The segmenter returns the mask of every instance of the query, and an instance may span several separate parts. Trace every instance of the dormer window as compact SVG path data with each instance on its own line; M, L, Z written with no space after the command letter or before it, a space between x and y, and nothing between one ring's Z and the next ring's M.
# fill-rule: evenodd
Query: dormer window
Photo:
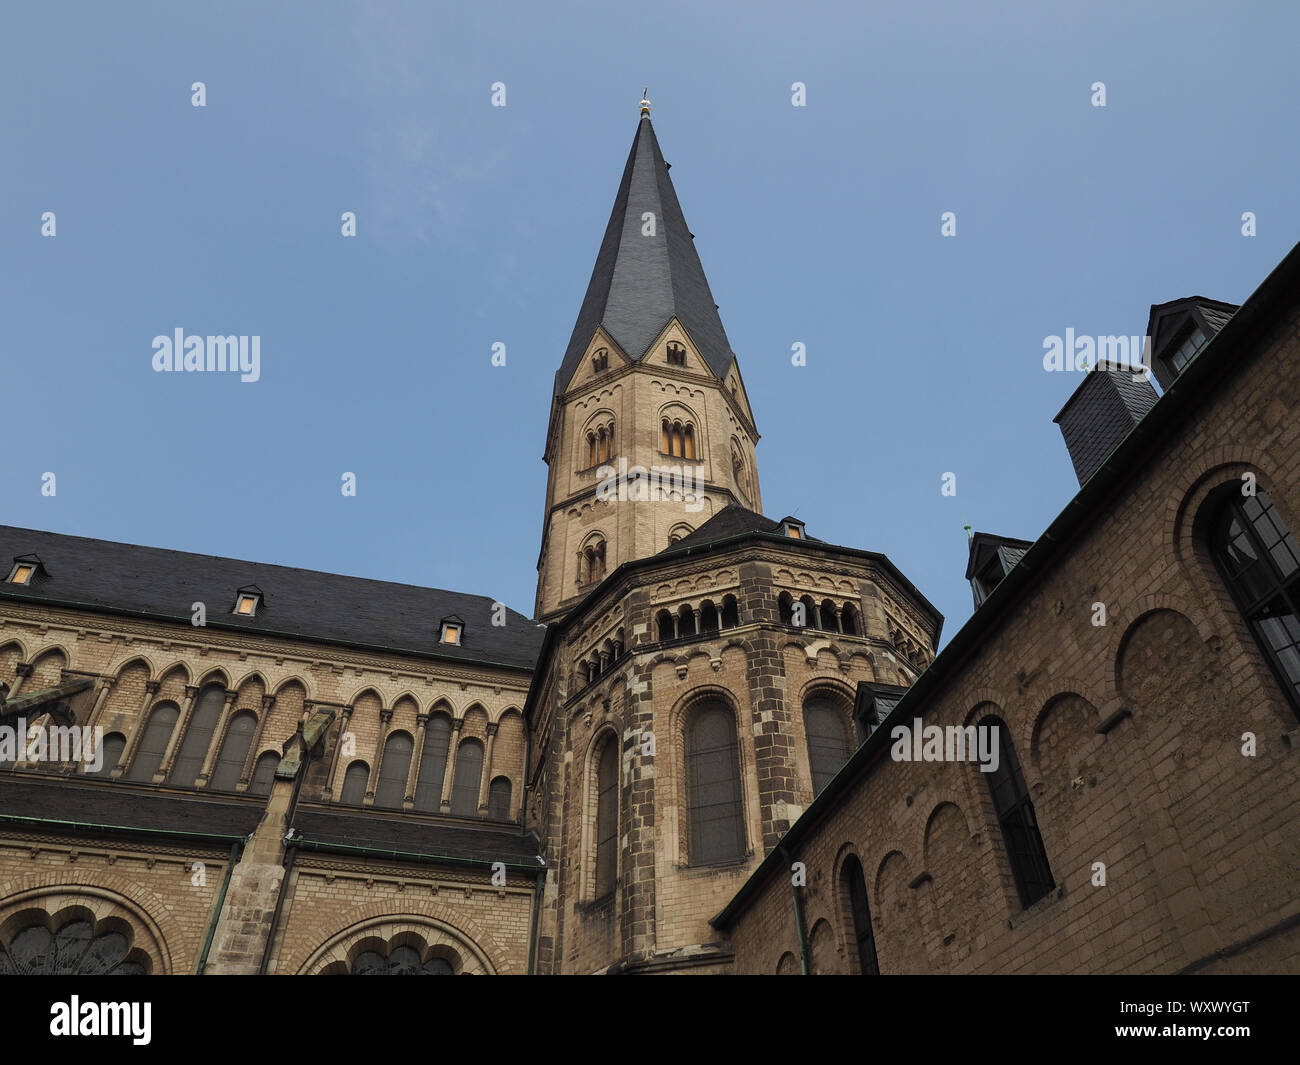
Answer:
M264 596L260 588L255 585L248 585L237 589L235 605L232 612L237 616L248 617L253 617L264 602Z
M782 520L781 527L782 534L789 538L801 540L806 538L804 523L797 520L791 517L787 517Z
M25 585L30 583L34 568L33 564L19 563L14 566L8 579L9 583L21 584Z
M601 372L608 369L608 350L603 348L597 351L593 357L593 372Z
M462 619L454 615L443 619L440 628L439 643L459 646L462 642L464 624Z
M676 342L670 342L667 346L667 360L670 365L685 366L686 362L686 350L684 346Z
M1206 343L1206 338L1200 327L1194 327L1191 331L1166 358L1169 365L1176 373L1180 372Z

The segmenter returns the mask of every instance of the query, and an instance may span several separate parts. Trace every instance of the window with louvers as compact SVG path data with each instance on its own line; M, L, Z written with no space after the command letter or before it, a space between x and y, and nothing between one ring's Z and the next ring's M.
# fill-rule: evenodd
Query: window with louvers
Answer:
M1055 885L1037 823L1034 809L1008 730L1003 722L996 718L986 718L978 727L998 729L998 768L987 776L1007 853L1022 905L1025 909L1047 894Z
M618 804L619 770L617 743L612 738L606 740L601 749L597 763L596 861L594 896L602 899L615 889L617 870Z
M698 707L689 721L686 740L687 791L689 856L691 864L717 863L743 857L745 848L738 750L735 716L729 707L719 702L709 702Z

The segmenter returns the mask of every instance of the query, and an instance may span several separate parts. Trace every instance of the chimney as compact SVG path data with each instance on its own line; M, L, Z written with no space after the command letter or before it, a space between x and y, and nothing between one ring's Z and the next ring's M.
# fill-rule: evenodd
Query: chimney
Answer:
M1159 398L1149 379L1138 379L1132 371L1095 369L1090 371L1053 421L1059 425L1081 486L1085 484L1112 452L1155 404Z

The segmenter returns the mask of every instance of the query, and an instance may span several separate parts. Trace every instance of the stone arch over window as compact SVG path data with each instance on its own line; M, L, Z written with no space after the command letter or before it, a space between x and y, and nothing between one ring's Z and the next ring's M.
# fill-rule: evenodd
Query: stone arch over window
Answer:
M691 534L694 530L688 523L677 523L669 530L668 539L668 545L671 546L681 541Z
M105 735L100 746L101 767L97 770L87 769L83 775L108 778L120 761L126 747L126 738L123 733L114 731Z
M589 534L585 539L578 555L578 585L587 585L597 583L605 578L606 572L607 541L604 533L597 531Z
M695 413L678 402L664 408L660 414L660 452L669 456L695 461L701 453L699 437L696 427L699 423Z
M452 968L451 975L493 975L500 970L491 957L490 947L445 920L416 914L383 914L356 923L333 936L310 955L298 970L299 975L350 975L359 970L366 975L447 975L444 963ZM412 972L412 951L419 963ZM431 960L436 964L425 969Z
M149 713L140 742L124 778L134 782L151 783L161 764L179 716L179 708L175 702L165 701L155 705Z
M447 758L451 740L452 724L449 708L445 709L446 704L440 704L440 708L430 714L426 725L414 798L414 810L436 814L440 809L441 797L445 779Z
M804 609L804 626L813 629L821 629L821 625L819 615L819 607L813 598L809 595L805 594L799 600Z
M63 672L67 667L69 662L68 655L60 646L44 648L32 661L32 674L24 686L31 690L35 690L56 685L62 682Z
M692 703L683 718L683 752L685 792L685 826L688 860L691 865L713 864L741 859L746 855L743 790L736 713L734 707L717 695L708 694Z
M74 883L53 887L22 887L0 903L0 975L164 975L170 972L171 958L158 923L133 899L122 892L134 887L123 882L119 891L98 883ZM108 875L105 880L122 880Z
M788 625L793 625L793 596L787 591L782 591L778 597L778 615L781 624Z
M601 409L588 418L581 431L583 467L588 469L611 461L614 454L614 439L615 421L613 413L606 409Z
M685 346L676 341L669 341L666 347L666 357L668 364L683 367L686 365L686 356L687 352Z
M1209 496L1198 514L1198 526L1222 582L1294 713L1300 717L1300 545L1267 491L1257 488L1254 495L1244 495L1240 481L1223 486Z
M270 793L274 779L274 774L281 758L275 751L266 751L261 754L256 763L252 777L247 789L248 794L264 796ZM365 784L368 777L368 767L362 763L362 772L360 786L362 799L364 798ZM355 805L360 805L359 799Z
M608 349L602 347L595 352L592 357L593 372L599 373L608 369L609 364L608 353Z
M240 779L256 729L257 716L250 711L244 710L235 714L231 719L219 751L213 774L208 786L215 790L234 791Z
M710 599L706 599L700 604L700 633L720 630L720 615L716 604Z
M355 760L349 764L345 773L343 786L341 791L340 802L345 805L356 806L363 805L369 777L370 767L365 761Z
M803 703L803 721L813 795L819 794L848 760L852 752L852 703L838 690L817 686L809 692Z
M820 605L820 627L826 631L839 633L840 629L837 607L831 599L824 599Z
M464 817L478 817L478 799L482 776L484 747L481 742L473 738L461 740L457 752L452 791L451 814Z
M823 918L814 924L810 933L808 943L809 967L811 975L825 975L836 974L839 970L838 957L833 930L829 922Z
M799 975L799 965L797 960L792 952L786 951L779 959L776 969L776 975Z
M694 610L690 604L682 604L677 611L677 632L679 636L691 636L696 635L696 622Z
M413 750L413 739L409 733L400 730L390 733L385 742L375 791L374 806L389 809L402 809Z

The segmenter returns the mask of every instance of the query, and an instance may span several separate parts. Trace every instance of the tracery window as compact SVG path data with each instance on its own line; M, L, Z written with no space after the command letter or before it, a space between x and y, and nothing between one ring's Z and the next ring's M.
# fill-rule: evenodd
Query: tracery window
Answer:
M146 975L150 972L147 962L127 959L132 947L127 935L115 930L97 933L90 921L75 918L64 922L53 934L44 924L34 923L23 928L7 943L0 943L0 975Z

